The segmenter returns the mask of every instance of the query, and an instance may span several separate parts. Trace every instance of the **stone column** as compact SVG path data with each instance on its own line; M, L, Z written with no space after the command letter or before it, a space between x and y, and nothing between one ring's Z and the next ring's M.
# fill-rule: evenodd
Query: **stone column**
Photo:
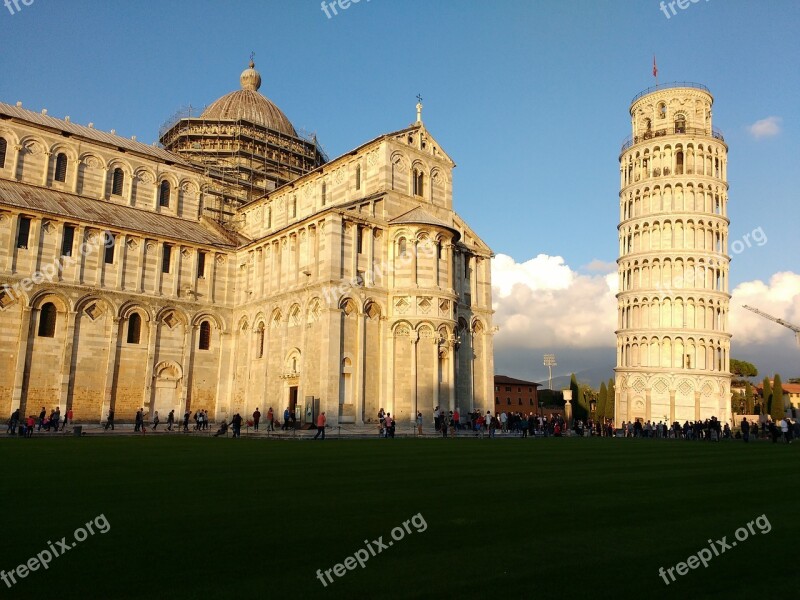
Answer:
M145 287L146 263L146 252L147 240L143 237L139 242L137 265L137 276L136 291L139 293L144 293Z
M13 167L13 178L18 181L20 180L19 171L19 166L23 150L22 146L17 143L14 147L15 151L16 150L14 158Z
M42 177L42 186L47 188L48 183L50 167L50 162L52 154L48 151L45 151L43 154L44 167Z
M109 167L104 165L103 181L100 196L101 199L106 200L108 199L107 192L109 177Z
M417 347L419 340L419 333L416 331L411 331L410 335L411 349L411 363L412 385L412 394L411 403L412 407L411 422L413 423L416 418L416 414L419 410L418 401L418 374L417 370L418 366L417 355Z
M74 178L72 185L72 191L74 194L78 194L79 183L80 177L80 172L82 161L79 159L75 161Z
M189 365L190 361L190 354L193 349L193 333L197 326L187 322L185 326L185 331L181 362L182 375L180 403L180 413L183 414L187 407L187 403L188 389L190 381Z
M102 420L104 414L111 406L113 392L114 374L116 370L117 362L117 349L119 332L122 324L122 319L115 316L112 319L112 327L109 342L109 353L106 370L103 404L101 411L100 420Z
M62 358L60 384L60 395L59 400L62 405L66 406L69 397L70 389L70 383L72 371L72 366L71 362L75 341L75 331L77 319L79 315L77 311L73 311L67 308L65 340ZM79 415L79 419L85 416ZM99 418L102 419L102 413Z
M675 422L675 409L676 391L671 389L670 394L670 412L669 414L670 424Z
M701 392L697 391L695 393L695 415L694 420L699 421L701 417Z
M455 266L455 258L453 252L453 245L449 243L445 246L446 254L447 276L447 288L452 294L454 291L454 281L453 274Z
M455 410L456 404L456 372L457 358L455 344L455 338L448 340L448 367L449 401L451 410Z
M13 213L9 215L9 230L10 234L8 240L6 259L6 270L13 275L14 272L14 261L16 253L17 231L20 216Z
M412 282L412 287L418 287L418 247L419 243L418 240L414 239L411 246L411 253L412 251L411 260Z
M11 412L20 408L22 391L24 384L26 370L25 366L31 334L31 318L32 308L23 305L20 329L19 345L17 351L16 363L11 401Z
M84 227L80 225L76 227L74 238L75 240L73 244L77 243L77 247L73 251L73 259L74 271L72 279L72 284L78 284L82 283L82 272L84 264L85 255L84 246L86 235L86 231Z
M217 255L213 252L209 252L206 257L206 274L208 289L209 303L214 304L215 302L216 272L216 267Z
M358 354L357 354L355 379L356 389L356 411L355 420L356 424L364 424L364 412L365 374L364 370L366 347L366 314L362 312L358 312L357 317L357 344Z
M652 400L651 396L652 392L651 388L646 388L646 399L645 416L645 420L647 421L652 419L651 413L652 411Z
M152 393L154 382L154 369L156 362L156 344L159 322L155 319L148 321L148 346L146 367L144 387L144 392L142 404L149 405L152 400ZM181 415L176 415L176 419L183 416Z
M367 247L367 268L365 272L365 286L374 286L374 272L375 268L374 263L374 227L367 227L365 231Z
M121 234L116 237L115 244L119 247L116 267L117 268L115 284L115 289L119 291L123 289L123 279L125 271L125 264L127 257L127 242L128 236L125 234Z

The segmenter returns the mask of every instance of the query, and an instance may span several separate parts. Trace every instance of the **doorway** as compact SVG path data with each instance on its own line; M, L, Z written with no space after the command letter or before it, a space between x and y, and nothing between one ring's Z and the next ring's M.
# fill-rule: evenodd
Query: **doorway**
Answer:
M298 386L289 386L289 409L290 413L294 418L296 424L297 420L297 411L296 413L297 406L298 390Z

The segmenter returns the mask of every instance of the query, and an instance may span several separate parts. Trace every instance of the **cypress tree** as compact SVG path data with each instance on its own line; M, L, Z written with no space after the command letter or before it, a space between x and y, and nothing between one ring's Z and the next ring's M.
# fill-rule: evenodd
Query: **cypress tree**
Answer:
M605 382L602 382L599 391L596 412L598 420L602 421L605 417L607 406L608 399L607 388Z
M769 407L771 406L772 398L772 388L768 377L765 377L762 384L762 391L761 412L758 414L769 414Z
M754 397L753 386L748 382L746 382L745 387L745 412L750 415L754 414Z
M605 413L605 418L610 419L615 419L615 383L613 378L610 378L608 383L607 390L607 401ZM614 426L617 426L616 422Z
M779 374L775 374L773 382L772 397L771 403L769 407L769 413L771 416L773 421L777 423L785 417L785 409L783 397L782 382Z
M585 403L580 390L575 374L571 374L570 387L572 391L573 401L572 399L573 415L574 419L586 420L586 416Z

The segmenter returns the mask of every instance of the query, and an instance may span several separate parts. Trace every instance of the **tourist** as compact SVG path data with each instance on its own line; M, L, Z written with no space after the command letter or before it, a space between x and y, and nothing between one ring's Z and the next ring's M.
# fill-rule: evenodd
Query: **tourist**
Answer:
M254 431L258 431L259 427L259 422L261 417L261 413L257 407L252 416L253 416Z
M141 433L144 434L142 435L146 434L145 420L144 408L142 406L139 410L139 415Z
M203 430L207 430L209 425L209 416L207 408L202 410L203 414Z
M269 407L267 415L268 429L268 431L274 431L274 412L272 407Z
M457 406L455 410L452 414L452 421L454 429L456 432L461 429L460 418L460 414Z
M385 420L384 418L385 437L394 437L394 421L391 416L391 413L386 413Z
M780 427L785 443L791 444L791 435L788 420L784 417L780 422Z
M175 418L174 415L174 409L169 411L167 422L167 430L171 432L173 427Z
M32 437L36 421L34 415L29 415L26 420L25 437L30 438Z
M241 426L242 422L242 418L238 412L233 417L231 424L233 429L233 438L239 438L240 436Z
M153 422L153 428L152 426L153 431L156 431L157 427L160 422L158 411L154 411Z
M741 430L743 439L745 443L749 443L750 429L750 424L745 417L742 421L741 426Z
M287 406L283 414L284 421L282 426L282 430L284 430L288 429L289 425L290 414L289 407Z
M41 430L44 425L44 424L46 417L46 408L43 406L39 414L38 421L38 427L37 431L41 431Z
M190 419L191 411L187 409L184 415L183 424L183 432L189 432L189 421Z
M442 413L440 417L440 422L439 424L443 439L448 437L448 416Z
M227 437L227 433L228 425L225 420L223 420L218 430L214 435L213 437L216 437L223 436Z
M423 435L423 429L422 431L423 424L423 420L422 413L418 411L417 415L416 420L418 435L421 436Z
M8 424L7 433L10 433L12 435L16 435L17 425L20 419L20 411L18 407L12 414L9 420Z
M313 439L317 440L321 434L321 440L325 440L325 435L326 419L325 412L323 411L318 415L317 422L317 432Z
M508 431L508 416L506 412L502 412L500 416L501 430L504 433Z
M438 405L434 410L433 415L435 431L439 432L441 428L441 421L439 407Z
M142 413L141 409L136 411L135 418L135 423L134 432L139 432L140 429L142 424Z
M108 430L110 428L113 432L114 428L114 410L110 408L109 408L107 416L107 420L104 427L104 430Z

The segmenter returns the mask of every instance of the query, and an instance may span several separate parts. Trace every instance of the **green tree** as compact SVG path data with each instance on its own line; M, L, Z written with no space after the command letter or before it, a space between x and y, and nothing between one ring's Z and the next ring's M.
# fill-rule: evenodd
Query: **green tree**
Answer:
M760 410L759 414L769 414L769 407L771 406L772 398L772 388L768 377L765 377L762 383L762 392L760 406Z
M615 383L613 378L609 378L607 389L608 391L607 402L606 406L605 415L604 415L606 419L615 419Z
M754 414L755 406L754 390L752 385L748 381L745 385L745 410L746 414Z
M785 409L783 395L782 382L779 374L775 374L773 382L771 403L768 405L768 409L773 421L777 423L785 417Z
M741 377L754 377L758 375L757 367L751 363L731 358L730 361L729 369L732 374Z
M584 399L581 390L574 373L572 373L570 381L570 388L572 391L572 410L574 419L586 420L587 412Z
M608 394L606 384L605 382L601 382L601 385L599 390L598 397L596 412L597 418L602 421L605 417L606 411L607 410Z

